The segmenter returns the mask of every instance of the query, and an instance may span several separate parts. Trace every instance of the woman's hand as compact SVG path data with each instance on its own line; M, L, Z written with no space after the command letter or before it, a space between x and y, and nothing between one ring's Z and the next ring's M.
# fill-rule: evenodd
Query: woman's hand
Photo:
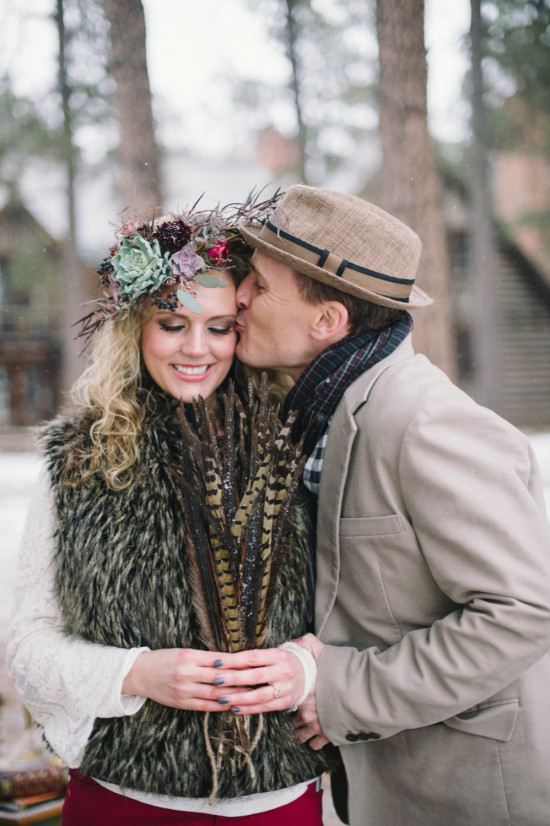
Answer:
M238 653L231 655L224 655L225 667L233 669L227 673L229 687L227 693L232 712L243 714L258 713L293 707L302 694L304 686L304 676L302 664L293 653L282 649L266 649ZM301 743L308 743L312 749L319 750L329 742L323 731L318 717L314 684L296 714L291 718L296 729L297 740ZM312 634L308 634L294 641L309 651L318 663L325 645ZM231 686L240 684L249 685L249 691L241 692ZM260 683L270 683L254 689L250 687ZM235 668L243 669L236 673Z
M227 690L226 695L229 701L229 706L235 714L259 714L266 711L277 711L294 707L304 692L304 669L298 657L290 651L283 648L264 648L251 651L242 651L236 654L223 654L224 664L222 671L226 679ZM307 649L317 662L324 647L323 643L311 634L307 634L294 642ZM315 689L313 685L312 690L314 695Z
M226 679L226 690L225 695L229 701L229 707L234 713L253 714L291 708L303 694L304 686L304 669L298 657L290 651L279 648L250 650L231 654L220 655L224 660L224 665L220 670Z
M184 649L172 648L142 652L137 658L122 684L122 693L126 695L134 695L146 697L160 704L175 708L199 711L216 711L227 710L229 702L223 702L224 696L227 692L225 676L220 665L228 655L193 649Z
M298 657L290 651L278 648L246 650L231 654L189 649L160 649L141 653L123 682L122 693L147 697L161 704L176 708L213 712L230 710L234 713L253 714L291 708L304 693L304 669ZM312 635L307 635L296 641L318 660L323 644Z

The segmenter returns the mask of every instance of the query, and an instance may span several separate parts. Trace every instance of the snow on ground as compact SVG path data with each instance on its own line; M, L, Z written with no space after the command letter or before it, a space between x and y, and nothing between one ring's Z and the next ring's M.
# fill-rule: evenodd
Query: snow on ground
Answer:
M16 560L20 540L31 491L38 473L39 461L37 454L28 452L19 453L0 452L0 635L2 635L9 621Z

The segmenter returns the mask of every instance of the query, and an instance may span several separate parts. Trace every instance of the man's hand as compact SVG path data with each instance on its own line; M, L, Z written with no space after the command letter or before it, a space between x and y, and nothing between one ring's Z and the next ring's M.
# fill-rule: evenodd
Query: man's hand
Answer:
M322 652L325 646L315 635L310 633L294 640L296 643L310 652L314 658L317 664L318 664Z
M315 686L310 693L292 717L292 721L296 729L296 735L299 742L303 743L307 742L312 749L318 750L324 747L329 741L322 731L321 725L318 717L315 692Z

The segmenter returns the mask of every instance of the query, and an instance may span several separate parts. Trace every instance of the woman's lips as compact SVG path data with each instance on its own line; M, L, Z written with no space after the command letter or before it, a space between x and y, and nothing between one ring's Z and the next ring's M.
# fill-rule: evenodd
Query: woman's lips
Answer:
M208 375L210 370L213 365L212 364L204 365L189 365L171 364L173 369L178 378L183 381L189 381L194 382L203 380Z

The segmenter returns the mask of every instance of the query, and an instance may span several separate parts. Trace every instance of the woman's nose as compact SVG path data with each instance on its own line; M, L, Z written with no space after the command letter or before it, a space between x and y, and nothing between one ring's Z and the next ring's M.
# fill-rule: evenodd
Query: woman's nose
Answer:
M196 328L192 328L182 343L182 347L181 348L184 353L197 357L202 355L208 350L207 345L205 331L202 329Z

